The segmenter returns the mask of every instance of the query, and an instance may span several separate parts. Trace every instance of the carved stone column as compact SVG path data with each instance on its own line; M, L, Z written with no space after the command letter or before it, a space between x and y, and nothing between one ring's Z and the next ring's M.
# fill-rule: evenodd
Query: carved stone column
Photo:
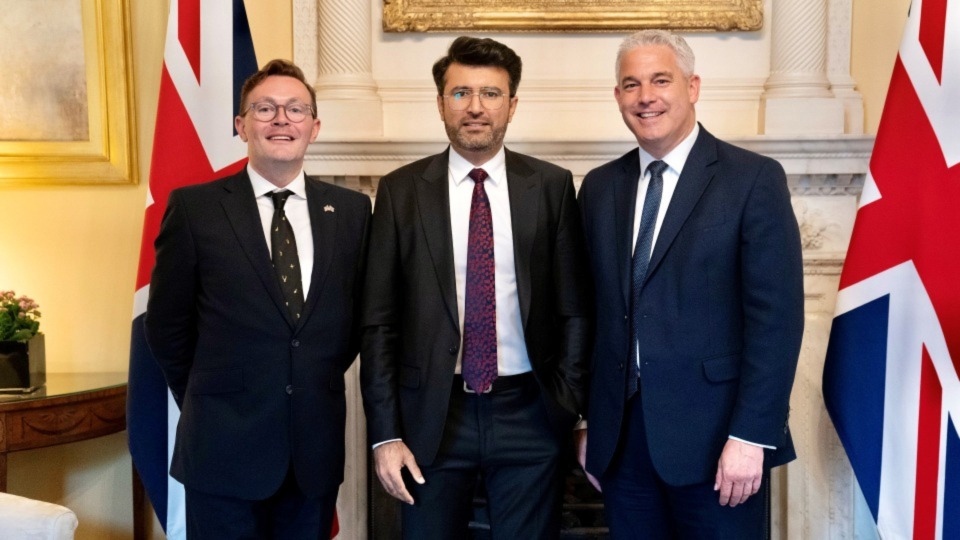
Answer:
M833 95L843 103L845 120L844 133L861 135L864 129L864 113L862 96L856 89L856 84L850 72L852 20L852 0L828 0L827 59L827 73Z
M827 27L827 0L775 0L772 12L772 30L771 73L766 85L763 116L763 133L769 135L794 134L844 134L844 117L842 103L836 99L830 90L826 73Z
M303 69L308 80L313 80L317 93L318 114L322 124L319 141L347 141L362 138L379 138L382 134L382 106L372 74L371 49L371 3L358 0L293 0L294 61ZM356 540L367 538L368 501L367 454L368 450L359 381L359 365L357 361L345 374L347 413L345 427L345 452L344 481L338 494L337 509L341 529L337 539ZM339 183L363 192L363 186L354 175ZM319 173L309 165L305 165L308 174Z
M382 136L382 108L375 81L372 74L371 47L371 3L364 0L294 0L295 58L305 68L308 78L314 78L317 95L318 113L322 123L320 138L337 140L376 137Z

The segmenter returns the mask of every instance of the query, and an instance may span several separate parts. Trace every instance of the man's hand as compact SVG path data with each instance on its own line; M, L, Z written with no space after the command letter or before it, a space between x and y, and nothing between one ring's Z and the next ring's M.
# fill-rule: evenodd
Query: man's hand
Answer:
M587 439L587 429L575 429L573 432L573 437L577 455L577 459L587 477L590 482L598 492L603 492L602 491L599 481L591 474L587 472L585 464L586 459Z
M727 505L734 507L745 502L749 497L757 493L760 487L763 473L763 448L733 439L728 439L725 445L719 460L714 489L720 492L719 503L723 506Z
M406 467L415 481L420 485L425 482L412 454L407 446L401 441L391 441L376 447L373 451L376 471L380 481L386 491L392 496L409 504L414 504L414 499L405 486L401 473L402 468Z

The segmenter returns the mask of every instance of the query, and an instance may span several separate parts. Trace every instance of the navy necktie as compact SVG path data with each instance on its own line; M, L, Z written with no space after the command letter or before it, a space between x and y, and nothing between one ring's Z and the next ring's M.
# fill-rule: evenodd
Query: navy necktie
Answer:
M630 368L627 384L627 400L637 392L640 373L639 367L635 353L639 348L639 326L641 319L639 300L641 290L647 271L653 243L653 238L655 226L663 191L663 173L668 167L665 162L658 160L649 164L647 168L651 175L644 201L636 243L632 260L631 319L632 339L631 343L629 364Z
M465 295L462 368L462 375L467 385L476 392L480 393L488 390L497 376L497 351L495 269L492 215L489 202L484 187L484 181L489 175L482 169L473 169L469 174L475 183L471 204L469 223Z
M299 320L304 302L300 265L293 229L286 217L284 210L284 204L292 192L288 190L270 193L274 206L274 213L271 225L271 238L272 260L283 293L287 308L295 321Z

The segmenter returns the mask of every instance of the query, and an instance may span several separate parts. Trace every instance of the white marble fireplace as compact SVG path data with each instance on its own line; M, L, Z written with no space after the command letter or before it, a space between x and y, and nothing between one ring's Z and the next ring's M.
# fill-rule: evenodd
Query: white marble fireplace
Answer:
M851 0L766 0L763 30L751 33L701 33L688 35L703 82L697 117L709 131L733 143L779 160L786 170L804 248L806 307L805 337L791 403L790 423L800 459L774 472L772 529L776 539L876 538L876 531L822 401L821 376L840 273L874 138L863 136L863 106L849 70ZM380 28L382 0L294 0L295 60L315 83L322 126L320 139L308 149L306 172L374 196L379 178L399 166L444 149L445 137L437 112L429 68L455 36L448 34L384 34ZM612 96L614 55L622 35L582 34L491 34L516 49L525 62L518 110L505 140L511 149L551 161L572 171L577 184L586 172L636 146L620 118ZM368 480L364 421L355 366L348 375L347 466L338 504L344 538L366 538Z

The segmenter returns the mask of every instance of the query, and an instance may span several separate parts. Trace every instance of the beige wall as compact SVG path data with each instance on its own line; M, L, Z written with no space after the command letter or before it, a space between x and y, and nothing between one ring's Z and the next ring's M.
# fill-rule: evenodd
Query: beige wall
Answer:
M141 184L134 186L59 186L23 188L0 188L0 289L12 289L38 300L43 314L40 326L46 335L47 367L50 372L98 371L123 371L127 370L132 305L160 79L168 2L129 1L130 11ZM132 534L132 507L129 499L131 476L125 434L46 449L10 454L9 492L66 504L78 513L80 524L76 538L95 540L129 539ZM275 57L292 57L291 9L278 9L276 0L245 0L252 21L271 21L252 26L260 63Z
M875 135L879 121L911 0L885 0L881 2L874 0L854 0L851 57L852 75L864 99L865 133Z

